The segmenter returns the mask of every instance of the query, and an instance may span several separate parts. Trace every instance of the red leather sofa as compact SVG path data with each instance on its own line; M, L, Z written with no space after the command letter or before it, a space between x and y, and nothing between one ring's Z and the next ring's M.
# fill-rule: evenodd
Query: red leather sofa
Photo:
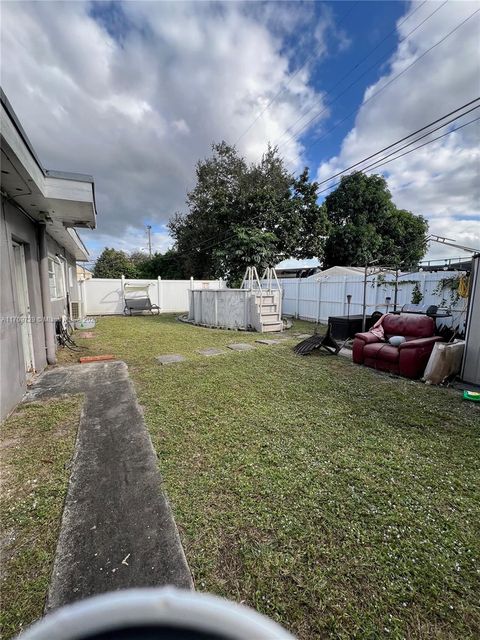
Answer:
M382 323L386 341L381 341L372 332L356 333L353 345L353 361L379 370L390 372L413 379L421 377L424 371L435 342L443 340L440 336L435 336L435 324L433 318L422 315L401 315L387 314ZM404 336L406 341L396 347L389 344L388 339L393 336Z

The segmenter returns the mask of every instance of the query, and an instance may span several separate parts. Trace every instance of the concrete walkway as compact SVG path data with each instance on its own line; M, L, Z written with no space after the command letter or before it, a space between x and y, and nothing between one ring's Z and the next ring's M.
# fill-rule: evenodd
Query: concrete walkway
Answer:
M183 588L193 588L193 584L170 508L162 488L156 458L125 362L116 361L57 368L45 372L27 394L26 401L41 400L64 394L85 393L72 468L46 609L51 609L95 594L130 587L172 585Z

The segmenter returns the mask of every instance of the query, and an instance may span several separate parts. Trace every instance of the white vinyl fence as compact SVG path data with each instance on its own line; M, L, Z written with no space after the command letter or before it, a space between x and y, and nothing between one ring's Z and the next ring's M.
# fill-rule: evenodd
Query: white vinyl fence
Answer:
M327 322L330 316L358 315L363 313L363 292L364 280L363 276L332 276L317 280L311 278L279 280L283 293L283 315L290 316L317 322ZM463 326L465 320L467 300L461 298L458 300L448 287L442 288L442 281L452 277L452 272L419 272L398 277L397 311L404 305L412 302L412 296L416 282L423 297L422 304L430 304L448 308L453 317L442 321L449 326L459 324ZM389 310L393 311L395 276L387 274L379 276L368 276L366 296L367 315L376 310L387 312L386 298L390 296ZM347 295L351 295L350 309L348 309Z
M282 310L284 315L312 321L327 323L329 316L338 316L363 314L363 276L333 276L316 280L311 278L279 280L282 291ZM124 308L124 284L149 285L149 296L152 303L158 305L161 313L176 312L186 312L189 308L189 290L202 289L224 289L226 284L221 280L166 280L98 279L94 278L79 283L83 315L122 315ZM442 272L420 272L399 277L397 301L397 309L412 301L412 296L416 282L423 297L422 304L433 304L450 310L452 317L445 320L445 324L463 327L465 321L467 300L461 298L457 300L448 287L441 289L442 280L461 275ZM389 310L393 310L394 292L394 275L368 276L366 296L367 314L371 314L375 310L386 311L386 298L390 297ZM348 309L347 295L352 295L350 309Z
M222 280L173 280L154 279L150 280L128 279L100 279L94 278L79 283L82 311L84 315L122 315L124 310L124 285L127 284L148 286L148 293L152 304L158 305L161 313L178 312L188 312L189 304L188 291L192 289L220 289L226 287ZM135 292L134 296L145 295L140 292Z

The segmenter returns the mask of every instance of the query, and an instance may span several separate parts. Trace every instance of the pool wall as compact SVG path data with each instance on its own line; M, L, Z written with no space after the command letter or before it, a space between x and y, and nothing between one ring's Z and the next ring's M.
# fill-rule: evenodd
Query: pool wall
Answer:
M273 331L282 330L281 311L281 292L277 290L260 292L249 289L221 289L217 290L190 290L189 295L189 321L195 324L204 326L242 330Z

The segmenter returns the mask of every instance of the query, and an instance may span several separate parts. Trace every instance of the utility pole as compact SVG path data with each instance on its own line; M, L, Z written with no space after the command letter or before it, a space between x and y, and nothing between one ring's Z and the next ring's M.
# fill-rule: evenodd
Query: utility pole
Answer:
M146 227L147 229L148 241L148 246L149 256L151 259L152 255L152 251L151 234L151 225L147 225Z

